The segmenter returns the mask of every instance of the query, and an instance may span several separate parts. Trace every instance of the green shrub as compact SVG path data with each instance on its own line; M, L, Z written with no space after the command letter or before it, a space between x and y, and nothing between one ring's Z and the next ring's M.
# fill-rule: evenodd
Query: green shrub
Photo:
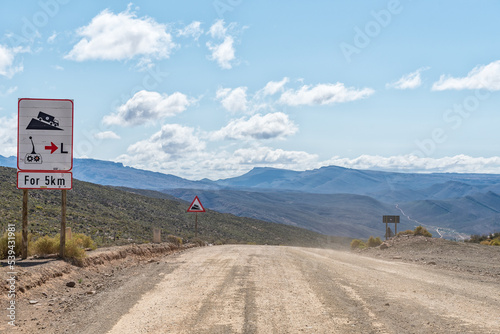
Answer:
M8 257L9 245L9 236L7 231L0 239L0 259L5 259ZM11 241L15 240L14 249L15 254L17 257L21 256L22 248L22 232L16 232L14 236L16 237ZM31 240L33 236L31 233L28 233L28 254L29 256L32 252L32 245ZM12 242L10 245L12 246Z
M405 235L414 235L414 231L410 230L406 230L404 231L400 232L396 235L398 236Z
M44 236L35 241L33 244L33 253L38 255L42 255L57 254L59 251L60 241L54 237Z
M194 238L190 241L193 243L201 247L205 246L206 245L205 241L201 240L203 239L198 238Z
M500 238L495 238L497 239L493 239L490 244L490 245L495 246L500 246Z
M351 242L350 246L352 250L358 249L362 249L366 248L366 244L361 240L357 239L353 239Z
M375 238L373 236L369 236L371 237L369 238L366 245L369 247L376 247L382 244L382 242L380 238L379 237Z
M414 235L421 235L425 237L432 237L432 235L425 227L421 226L417 226L414 231Z
M81 233L74 233L71 240L78 240L78 241L83 249L90 249L95 250L97 247L96 243L94 242L90 236L85 235Z
M182 246L183 242L182 243L182 238L172 235L168 235L167 238L167 242L171 243L177 246L178 247Z
M65 257L68 258L75 259L79 260L85 258L86 256L85 248L83 246L82 240L77 238L73 238L69 240L66 240L65 249Z

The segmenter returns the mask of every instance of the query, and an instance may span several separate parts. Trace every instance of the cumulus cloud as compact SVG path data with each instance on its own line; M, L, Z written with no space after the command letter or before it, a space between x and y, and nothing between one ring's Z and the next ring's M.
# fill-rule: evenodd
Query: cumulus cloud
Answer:
M228 34L227 29L223 20L217 20L210 28L208 32L212 38L219 40L223 40L222 42L218 42L210 41L206 43L207 48L211 51L211 56L210 54L209 59L217 62L219 66L223 69L231 69L233 65L232 63L235 59L234 38Z
M433 84L432 90L436 91L451 90L478 89L484 89L494 91L500 90L500 60L498 60L486 65L477 66L470 71L466 77L456 78L448 76L442 75L438 81Z
M182 29L178 29L178 36L188 37L192 37L196 42L199 38L204 32L202 28L201 27L201 22L197 21L193 21L193 22Z
M150 121L158 120L167 117L173 116L184 111L192 102L186 95L176 92L170 95L143 90L138 92L124 104L118 107L116 113L104 117L103 122L109 125L114 124L126 126L131 125L139 125L147 123Z
M16 47L12 48L0 44L0 76L6 77L10 79L17 73L23 71L23 65L21 61L16 62L15 59L17 54L29 52L29 48Z
M8 157L17 155L17 124L18 120L17 114L14 114L9 117L0 117L0 123L3 125L0 128L0 155Z
M334 157L331 159L323 162L322 165L334 165L348 168L363 169L373 169L391 171L414 172L439 172L462 173L500 173L500 157L492 157L488 158L482 157L472 157L465 155L458 155L450 157L435 158L427 157L421 157L414 155L404 155L387 157L367 155L363 155L354 159L348 158Z
M274 113L263 115L258 114L253 116L249 119L241 118L236 120L232 120L228 125L212 134L212 139L215 140L227 139L232 140L238 140L255 139L259 140L266 139L282 139L288 136L295 134L298 130L297 126L289 119L287 115L281 112Z
M421 72L422 72L429 69L429 67L422 67L415 71L408 74L404 75L398 80L392 83L386 84L386 88L392 88L401 90L410 89L414 89L422 85Z
M194 129L177 124L167 124L162 126L161 130L153 134L150 138L138 142L129 146L126 154L120 156L115 160L126 163L126 165L155 170L170 173L174 170L178 170L182 163L190 161L191 165L189 167L196 168L196 164L193 163L206 147L206 143L198 138L194 133ZM170 166L171 170L164 170L165 166ZM187 169L188 165L183 167Z
M370 88L357 89L352 87L347 87L342 83L337 83L333 84L319 84L315 86L304 85L297 90L288 89L281 96L279 100L280 103L292 106L309 105L326 105L330 104L348 102L366 98L374 93L374 90Z
M267 147L258 147L256 148L249 148L239 149L234 152L234 157L238 159L240 164L266 165L267 166L272 165L273 167L282 166L296 166L300 164L302 166L308 166L309 164L317 159L317 155L310 154L302 151L287 151L280 149L274 149Z
M64 58L77 61L94 60L126 60L131 59L137 56L141 56L141 63L146 63L153 59L161 59L168 58L171 52L176 46L172 39L171 34L167 32L167 25L157 23L154 19L147 17L137 18L136 14L130 11L130 4L128 9L122 13L115 14L106 9L93 18L91 22L86 26L82 27L77 30L77 34L82 38Z
M277 93L285 91L284 90L284 86L289 82L289 78L285 77L280 81L272 81L268 82L264 88L257 93L257 95L262 96L266 96L273 95Z
M97 139L103 140L106 139L120 139L121 137L112 131L104 131L102 132L97 133L93 136Z
M224 108L229 111L235 113L241 111L245 111L247 108L247 94L246 96L247 87L239 87L234 89L226 88L219 88L216 93L216 98L221 101Z

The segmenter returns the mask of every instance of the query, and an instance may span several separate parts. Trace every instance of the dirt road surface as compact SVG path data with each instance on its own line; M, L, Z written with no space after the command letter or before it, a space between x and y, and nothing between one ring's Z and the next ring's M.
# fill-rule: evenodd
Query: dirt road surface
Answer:
M500 333L500 288L498 278L479 278L466 274L413 264L376 259L339 251L288 247L246 246L235 245L195 249L165 259L151 272L144 271L131 278L129 283L104 298L84 315L85 320L73 324L73 331L80 333L136 334L141 333L409 333ZM159 278L157 283L147 291L136 297L133 292L141 281L149 281L151 274ZM118 301L128 294L135 302L125 306Z
M341 251L290 247L226 245L191 249L126 266L124 262L111 263L73 271L29 291L28 295L19 300L19 326L8 330L21 333L82 333L86 334L191 333L202 334L225 333L409 333L500 333L500 280L498 259L486 259L486 266L492 268L489 275L482 276L472 271L459 271L428 264L404 262L400 259L385 259ZM70 278L79 282L78 276L84 279L74 288L66 288L66 283ZM32 299L39 301L34 306L28 303Z

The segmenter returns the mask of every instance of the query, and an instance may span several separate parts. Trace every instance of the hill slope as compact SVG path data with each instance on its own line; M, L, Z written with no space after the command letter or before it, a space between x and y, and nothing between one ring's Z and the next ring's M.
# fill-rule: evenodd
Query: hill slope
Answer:
M160 227L164 235L173 234L186 238L194 237L194 214L185 213L189 203L178 200L164 199L163 193L153 197L154 193L149 196L141 195L114 188L74 180L74 189L68 192L67 209L67 226L78 232L86 233L104 244L112 243L113 239L141 242L151 240L153 227ZM210 242L231 240L246 243L304 245L317 245L325 241L326 237L317 233L295 227L261 221L208 210L207 213L199 214L198 232L200 237ZM29 190L29 230L36 233L53 234L59 232L60 220L60 191ZM22 190L16 189L16 171L10 168L0 167L0 214L3 218L0 225L0 229L4 231L8 223L15 222L18 231L21 231Z

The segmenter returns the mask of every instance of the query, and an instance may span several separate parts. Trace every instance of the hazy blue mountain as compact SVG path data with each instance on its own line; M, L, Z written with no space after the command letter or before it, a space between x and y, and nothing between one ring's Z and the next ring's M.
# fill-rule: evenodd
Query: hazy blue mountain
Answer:
M319 232L339 235L365 237L371 235L383 235L382 215L400 214L395 208L396 203L414 219L424 224L441 227L447 227L463 233L487 233L500 230L500 199L500 174L474 174L440 173L431 174L399 173L359 170L330 166L308 171L294 171L271 168L255 168L242 176L214 181L207 180L193 181L170 175L126 167L119 163L89 159L74 159L73 174L76 179L103 185L162 191L189 201L196 195L203 196L203 204L212 209L241 216L253 217L269 221L304 227ZM16 157L0 157L0 166L16 167ZM408 229L414 225L401 215Z
M17 168L17 158L13 156L9 157L5 157L0 155L0 166L4 167Z

